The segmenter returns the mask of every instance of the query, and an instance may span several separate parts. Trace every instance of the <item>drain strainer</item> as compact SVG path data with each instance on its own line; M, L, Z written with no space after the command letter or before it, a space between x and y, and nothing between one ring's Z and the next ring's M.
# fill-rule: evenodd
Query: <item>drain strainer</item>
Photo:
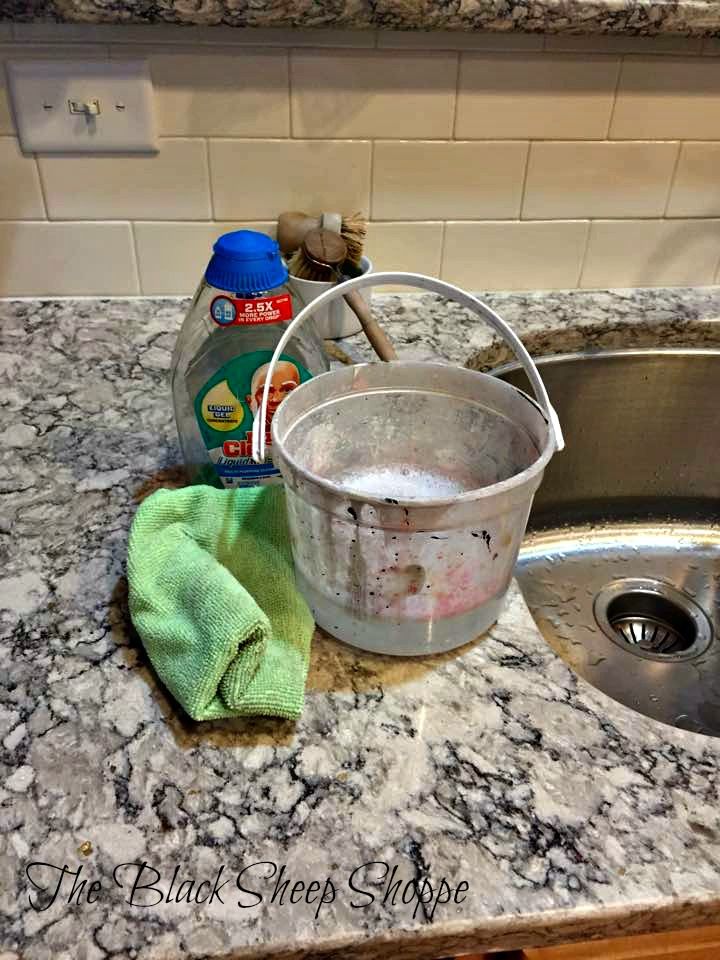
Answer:
M712 639L712 627L706 614L687 594L662 581L645 578L628 578L612 582L597 595L594 604L594 612L597 623L606 635L620 647L642 658L671 662L692 659L705 651Z

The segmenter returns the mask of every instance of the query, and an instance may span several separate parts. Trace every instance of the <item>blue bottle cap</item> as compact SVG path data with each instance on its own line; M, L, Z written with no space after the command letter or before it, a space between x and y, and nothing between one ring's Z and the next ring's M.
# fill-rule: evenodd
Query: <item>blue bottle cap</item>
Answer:
M239 230L222 235L213 245L213 253L205 273L207 283L219 289L242 295L252 295L273 289L285 283L288 277L288 270L281 256L278 243L265 234L249 230Z

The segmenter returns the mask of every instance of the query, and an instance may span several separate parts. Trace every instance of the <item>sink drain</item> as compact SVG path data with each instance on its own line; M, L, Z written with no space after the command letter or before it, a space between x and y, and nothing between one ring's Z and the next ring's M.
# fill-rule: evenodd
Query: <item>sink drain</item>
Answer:
M692 659L706 650L712 639L712 627L706 614L688 595L662 581L643 578L628 578L615 581L603 589L595 598L594 611L596 621L605 634L620 647L642 658L671 662Z

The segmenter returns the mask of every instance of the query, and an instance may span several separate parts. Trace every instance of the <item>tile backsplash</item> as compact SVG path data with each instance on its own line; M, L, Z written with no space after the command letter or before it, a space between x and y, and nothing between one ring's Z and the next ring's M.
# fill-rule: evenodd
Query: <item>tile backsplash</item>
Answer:
M5 89L0 85L0 295L181 294L193 290L218 234L245 225L271 233L277 213L286 209L365 211L371 216L367 250L377 269L405 269L434 274L473 289L516 289L714 283L720 256L720 44L682 38L548 37L520 34L414 33L121 26L29 24L13 26L2 35L0 58L148 58L155 88L160 146L157 156L24 156L19 148Z

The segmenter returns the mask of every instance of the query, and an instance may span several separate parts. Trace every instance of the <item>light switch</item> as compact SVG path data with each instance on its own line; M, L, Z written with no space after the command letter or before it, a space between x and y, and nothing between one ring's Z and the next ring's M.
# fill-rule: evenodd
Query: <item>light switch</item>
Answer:
M158 149L154 111L153 89L147 61L46 61L20 60L7 63L9 88L20 144L25 152L45 153L62 152L154 152Z

